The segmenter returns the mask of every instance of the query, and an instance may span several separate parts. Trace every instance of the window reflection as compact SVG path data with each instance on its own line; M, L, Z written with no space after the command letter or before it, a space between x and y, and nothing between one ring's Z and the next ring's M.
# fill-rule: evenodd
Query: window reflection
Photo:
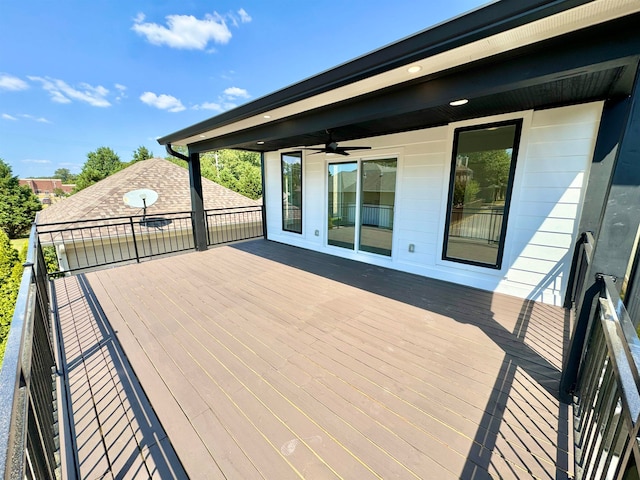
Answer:
M396 177L397 159L364 161L362 165L361 194L361 220L359 250L390 256L392 249L392 239L394 215Z
M357 167L357 162L328 164L328 244L350 249L354 249L355 239L356 205Z
M455 134L452 173L450 184L447 226L443 257L446 259L487 266L500 269L513 172L521 122L513 122L509 124L500 124L456 130Z
M282 226L283 230L297 233L302 233L302 155L300 151L292 153L282 154L281 159L282 189Z

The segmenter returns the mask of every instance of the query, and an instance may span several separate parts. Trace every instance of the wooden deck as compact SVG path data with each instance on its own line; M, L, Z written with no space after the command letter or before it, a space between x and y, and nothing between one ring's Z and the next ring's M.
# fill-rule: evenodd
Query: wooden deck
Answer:
M562 356L569 332L569 315L562 309L446 283L259 240L56 280L55 286L68 360L82 478L101 478L104 471L116 478L169 478L288 479L293 478L398 479L569 478L571 462L568 407L556 400ZM92 415L109 409L121 411L98 421ZM79 356L97 364L83 363L84 375L78 375ZM109 386L94 372L109 372ZM81 347L79 337L88 338L89 346ZM153 408L145 407L145 393Z

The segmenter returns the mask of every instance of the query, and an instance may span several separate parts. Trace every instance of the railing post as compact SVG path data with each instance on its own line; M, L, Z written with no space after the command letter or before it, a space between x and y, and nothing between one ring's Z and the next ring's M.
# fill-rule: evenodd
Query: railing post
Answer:
M594 312L596 311L601 290L601 279L599 275L594 275L595 280L591 282L588 288L582 292L579 299L576 299L577 309L575 325L573 333L571 337L567 355L562 372L560 387L560 396L562 401L566 403L571 403L576 384L587 336L594 318Z
M189 173L191 197L193 216L193 229L195 248L198 252L207 250L206 226L205 222L204 213L203 194L200 158L199 153L190 153L188 165Z
M140 263L140 259L138 250L137 241L135 233L134 223L133 221L133 217L129 217L129 218L131 229L133 240L135 254L137 263Z
M266 190L265 167L265 156L264 152L260 152L261 179L262 199L262 229L263 237L266 241L268 235L266 216Z

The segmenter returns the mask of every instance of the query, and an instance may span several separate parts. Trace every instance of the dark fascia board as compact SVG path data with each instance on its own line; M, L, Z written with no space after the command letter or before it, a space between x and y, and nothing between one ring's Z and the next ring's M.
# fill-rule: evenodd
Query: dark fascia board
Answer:
M285 88L246 104L158 139L158 143L162 145L173 143L207 131L237 122L263 113L385 72L406 64L426 58L490 36L593 1L594 0L501 0L425 30L400 41L396 42Z
M548 82L593 71L599 71L629 65L633 66L631 74L635 73L640 53L640 35L634 27L640 20L640 13L610 23L598 25L485 59L422 79L411 84L405 84L400 88L392 87L328 106L324 106L278 121L190 144L189 151L200 152L243 145L261 139L294 138L307 133L415 111L417 107L424 109L446 105L453 98L474 98L497 94Z

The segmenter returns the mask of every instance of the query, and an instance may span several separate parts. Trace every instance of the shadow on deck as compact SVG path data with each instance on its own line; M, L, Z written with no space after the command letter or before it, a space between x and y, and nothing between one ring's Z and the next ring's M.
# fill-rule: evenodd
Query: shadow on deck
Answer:
M182 477L181 463L191 478L525 478L568 478L570 466L569 408L557 399L563 351L569 332L569 314L558 308L259 240L55 281L81 462L90 474L106 471L123 478L143 469L164 478ZM135 386L136 375L154 408L144 407L144 394ZM181 461L172 455L171 443ZM158 455L145 454L155 448Z

